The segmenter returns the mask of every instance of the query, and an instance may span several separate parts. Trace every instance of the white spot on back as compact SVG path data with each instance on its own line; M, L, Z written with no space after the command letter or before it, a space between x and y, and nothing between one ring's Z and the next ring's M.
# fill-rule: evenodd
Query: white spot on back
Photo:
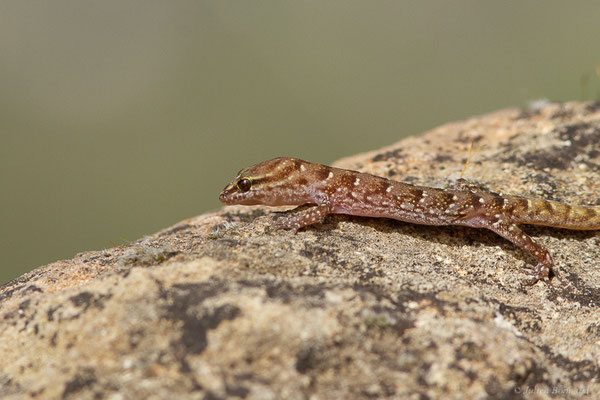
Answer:
M386 190L387 193L390 193L392 189L392 186L389 186Z
M300 168L301 172L305 172L306 170L306 168L304 164L301 164Z
M360 183L360 178L356 178L355 183L354 181L354 186L358 186Z
M333 172L329 172L327 179L329 179L333 178L334 175Z

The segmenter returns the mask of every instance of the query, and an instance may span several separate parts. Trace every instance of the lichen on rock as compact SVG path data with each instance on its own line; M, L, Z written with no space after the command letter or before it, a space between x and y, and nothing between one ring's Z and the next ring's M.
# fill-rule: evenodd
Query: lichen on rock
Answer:
M466 228L420 226L389 220L335 215L296 234L268 229L272 208L234 206L193 218L128 245L85 253L37 269L0 287L0 395L4 398L150 398L246 399L431 398L575 398L600 396L600 265L600 233L528 227L524 228L547 247L568 284L522 286L529 257L491 232ZM562 103L522 110L510 109L446 125L382 149L340 160L336 165L422 185L444 187L458 178L473 140L479 149L467 168L467 179L499 192L547 198L575 204L600 204L600 104Z

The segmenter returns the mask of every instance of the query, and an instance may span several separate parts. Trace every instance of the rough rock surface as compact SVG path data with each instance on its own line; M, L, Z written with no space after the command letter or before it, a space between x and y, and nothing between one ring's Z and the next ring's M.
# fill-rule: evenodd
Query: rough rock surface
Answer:
M126 246L79 254L75 258L41 267L0 288L0 394L3 398L152 399L308 399L375 398L404 399L523 398L528 399L600 397L600 233L525 227L526 231L547 246L568 284L521 286L530 257L491 232L465 228L420 226L389 220L330 215L323 224L294 233L267 229L273 209L261 207L227 207L218 212L193 218ZM458 178L473 140L476 148L465 177L494 191L542 197L577 204L600 204L600 103L542 104L527 110L511 109L442 126L419 137L408 138L384 149L341 160L337 165L423 185L445 187Z

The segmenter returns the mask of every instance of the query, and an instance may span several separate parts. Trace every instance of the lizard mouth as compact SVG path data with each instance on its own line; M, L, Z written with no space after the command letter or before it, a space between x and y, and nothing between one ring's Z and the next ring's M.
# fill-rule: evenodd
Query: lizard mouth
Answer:
M230 186L228 186L222 190L219 196L219 200L222 202L227 204L230 203L231 199L232 189L231 191Z

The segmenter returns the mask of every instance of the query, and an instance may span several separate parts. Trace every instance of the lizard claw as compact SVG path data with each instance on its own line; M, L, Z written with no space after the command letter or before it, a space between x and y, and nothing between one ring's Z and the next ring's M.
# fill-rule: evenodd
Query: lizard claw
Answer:
M276 217L272 219L270 229L268 229L273 231L280 230L290 230L295 234L297 233L300 227L295 224L290 224L290 222L287 218L283 217Z
M527 286L532 286L541 280L547 284L549 284L549 276L550 268L546 265L542 263L538 263L533 269L530 279L526 279L524 283Z
M556 277L560 282L564 284L565 282L561 275L560 275L556 269L543 263L538 263L533 269L532 278L525 280L524 284L527 286L531 286L535 284L539 281L542 281L547 284L550 284L550 272L552 272L552 275Z

